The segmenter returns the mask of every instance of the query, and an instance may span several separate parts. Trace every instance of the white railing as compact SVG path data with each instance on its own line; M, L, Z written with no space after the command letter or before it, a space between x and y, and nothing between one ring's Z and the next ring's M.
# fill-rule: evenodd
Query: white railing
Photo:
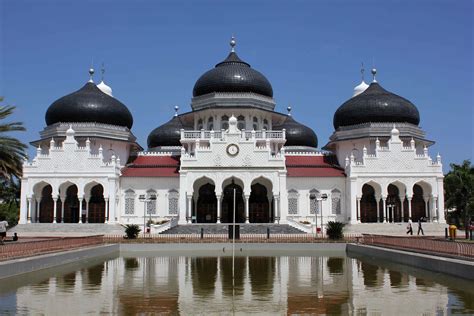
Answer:
M206 130L196 131L187 131L181 130L181 139L186 140L197 140L222 139L224 135L224 131L210 131ZM251 139L286 139L286 134L285 130L279 131L268 131L264 130L254 131L248 131L242 130L241 134L241 138L246 140Z
M152 225L152 232L150 233L156 234L160 234L176 226L177 226L178 220L177 218L173 217L167 222L163 224L159 225Z

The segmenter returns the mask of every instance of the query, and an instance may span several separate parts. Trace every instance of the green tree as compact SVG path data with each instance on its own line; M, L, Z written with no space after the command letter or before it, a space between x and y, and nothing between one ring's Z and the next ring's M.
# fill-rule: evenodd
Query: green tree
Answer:
M17 224L19 216L19 209L20 189L19 182L13 179L0 181L0 218L4 218L9 222L9 226L13 226Z
M465 160L461 165L451 164L451 170L446 175L444 180L445 202L447 209L454 209L457 217L463 219L465 226L468 222L470 217L474 215L474 198L473 194L474 188L474 168L469 160Z
M22 163L26 156L26 152L27 146L14 137L7 135L7 133L18 131L24 131L23 123L19 122L4 122L5 119L12 114L15 108L14 106L0 106L0 178L6 179L10 179L13 177L20 178L22 173ZM4 98L0 97L0 102L2 102Z

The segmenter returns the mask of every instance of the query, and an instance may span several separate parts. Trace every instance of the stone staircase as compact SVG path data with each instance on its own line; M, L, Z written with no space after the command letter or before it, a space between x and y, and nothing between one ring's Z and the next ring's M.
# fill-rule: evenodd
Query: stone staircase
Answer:
M49 236L53 237L60 236L77 236L102 235L124 235L125 228L119 224L89 224L67 223L59 223L55 224L49 223L32 223L30 224L20 224L7 231L7 235L12 235L15 231L20 237L23 236L27 237L32 236Z
M188 225L178 225L171 228L162 233L164 234L200 234L202 227L204 234L228 234L228 224L192 224ZM298 229L286 224L240 224L240 234L267 234L267 228L269 228L271 234L304 234L304 232Z
M407 227L407 223L363 223L359 224L351 225L347 224L344 228L344 234L378 234L383 235L402 236L406 236ZM430 223L423 222L422 227L425 235L432 236L444 236L445 232L446 224ZM416 222L412 224L413 230L413 235L416 235L418 230L418 225Z

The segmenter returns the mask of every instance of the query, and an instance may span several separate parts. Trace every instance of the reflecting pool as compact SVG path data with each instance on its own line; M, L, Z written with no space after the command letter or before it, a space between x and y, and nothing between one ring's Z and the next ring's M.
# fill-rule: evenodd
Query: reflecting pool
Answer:
M344 254L324 254L324 252L309 256L301 253L290 255L268 255L264 252L258 256L239 254L234 261L230 255L207 255L191 256L174 253L165 254L157 252L137 255L132 253L67 265L0 281L0 314L68 315L103 314L216 314L334 314L419 315L474 314L474 288L471 282L418 269L362 257L351 257Z

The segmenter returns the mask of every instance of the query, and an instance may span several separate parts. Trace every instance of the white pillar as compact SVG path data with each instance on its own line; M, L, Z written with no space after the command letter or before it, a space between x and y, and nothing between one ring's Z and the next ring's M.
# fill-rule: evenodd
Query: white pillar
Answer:
M412 219L412 204L411 206L412 197L407 197L408 203L409 219Z
M376 199L376 203L377 217L377 223L380 222L380 198L381 197L377 196L374 198Z
M192 207L192 195L188 196L187 197L187 205L188 207L187 206L186 219L186 223L190 223Z
M118 185L115 178L109 180L108 200L109 200L108 218L108 222L109 224L113 224L117 222L118 220L118 211L117 202L119 202L119 197L116 193L116 189Z
M361 223L361 209L360 207L361 197L356 197L357 203L357 223Z
M79 223L82 224L82 208L83 200L83 196L80 196L79 199Z
M56 222L57 212L57 202L58 198L56 197L54 197L53 200L53 223L58 223Z
M434 196L436 197L433 197L433 202L434 218L434 222L437 223L439 222L439 218L438 216L439 212L438 205L438 197Z
M179 200L179 211L178 224L182 225L187 223L186 222L186 175L188 174L182 173L184 174L180 174L180 179Z
M350 179L350 188L349 192L350 210L350 224L354 224L358 223L357 214L357 183L355 177L354 179Z
M386 206L386 197L382 197L383 205L383 223L387 223L387 219Z
M222 195L216 195L217 199L217 223L221 223L221 207L222 199Z
M28 212L28 204L27 197L28 181L23 179L21 181L20 208L20 211L19 224L23 224L30 223L31 221L31 213Z
M279 191L274 193L279 195L279 201L280 205L279 209L278 218L280 224L287 224L288 212L288 203L287 186L286 182L287 180L286 176L286 172L284 173L280 173L278 178L279 182ZM274 187L277 187L277 185L273 183Z
M85 223L88 223L89 215L89 202L90 198L88 197L87 196L85 200L86 206L86 214Z
M273 198L274 205L273 207L274 219L274 223L277 223L277 215L276 217L278 206L278 197L275 195Z
M108 223L110 220L109 215L110 217L110 204L108 196L106 199L105 197L105 223Z
M65 197L61 197L61 223L64 223L64 211L65 201Z
M35 211L34 217L32 218L32 222L39 222L39 218L41 209L41 197L38 197L37 200L37 209Z
M400 197L401 205L401 222L404 222L404 201L405 197L403 196Z
M445 216L445 211L444 196L443 179L442 177L437 179L438 189L438 215L438 222L441 223L446 223Z
M424 214L425 219L428 219L429 202L429 197L424 197L425 207L425 216Z
M249 223L249 201L250 195L247 195L246 193L245 198L245 223Z
M27 199L27 206L26 204L27 210L27 223L31 223L31 207L32 203L31 205L33 199L30 197L28 198Z

